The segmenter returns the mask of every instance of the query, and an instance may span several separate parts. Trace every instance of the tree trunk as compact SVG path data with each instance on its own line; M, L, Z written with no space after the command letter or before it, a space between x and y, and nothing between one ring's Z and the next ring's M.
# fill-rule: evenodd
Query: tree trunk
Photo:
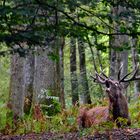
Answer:
M76 39L72 37L69 39L71 39L70 42L71 43L70 50L70 69L71 79L71 83L72 97L72 104L75 105L79 103L78 88L77 72L76 55Z
M30 112L31 107L32 105L33 93L33 89L34 73L34 55L31 53L27 55L25 60L24 69L24 92L25 96L24 105L24 112L27 114L31 113Z
M46 100L46 98L49 97L45 95L60 97L60 75L60 70L59 55L60 39L58 36L58 25L60 16L57 10L55 10L47 13L50 15L48 21L51 26L53 25L55 27L54 29L55 33L52 32L51 33L49 29L47 33L46 31L46 45L44 48L40 47L37 49L39 53L39 55L36 55L35 58L35 63L34 82L34 101L37 102L42 102L48 105L52 104L52 99L50 99L50 98ZM45 94L44 96L44 100L42 97L42 100L40 94ZM56 6L58 4L57 0L56 2ZM43 91L42 93L42 90L45 90L45 92Z
M87 77L86 68L85 54L85 50L84 45L81 39L78 39L78 44L79 56L80 70L80 95L82 104L91 104L91 98L89 93L89 89Z
M132 60L133 64L133 69L135 69L139 62L139 59L137 47L137 40L138 42L137 38L133 38L131 39L132 53L132 58L133 62ZM140 81L138 80L136 81L134 81L134 97L137 98L140 93ZM140 75L140 71L136 74L139 75Z
M57 88L56 93L59 98L59 102L60 101L62 107L65 108L65 104L64 91L64 73L63 58L63 52L64 42L64 38L61 38L59 36L55 42L56 50L56 52L55 52L58 57L57 61L56 62L56 67L55 65L56 69L55 67L56 71L56 77L55 75L56 81L56 90Z
M116 49L118 47L120 47L116 45L116 40L119 41L116 37L117 36L110 36L109 40L110 50L110 76L112 79L116 79L117 80L118 79L117 74L118 72L118 68L120 65L119 61L120 62L119 58L120 60L119 53L121 52L117 52Z
M37 49L39 53L39 55L35 55L35 63L34 80L34 103L38 103L42 100L39 97L44 89L45 90L46 90L48 95L49 94L56 96L54 95L56 95L55 91L56 91L56 62L52 60L49 56L52 57L49 55L53 53L53 48L50 46L46 46L44 49L40 47L37 47Z
M10 96L9 105L10 105L12 110L14 114L14 116L20 117L23 116L24 110L23 112L24 102L24 77L23 79L24 75L24 64L25 58L21 57L17 54L14 54L11 59L11 71L10 88Z
M127 35L115 35L111 37L110 38L110 45L111 49L110 56L110 76L114 79L118 79L118 73L121 65L123 65L121 72L121 75L119 76L123 77L127 72L128 66L128 50L126 50L123 48L127 45L128 47L128 39L129 39ZM119 16L122 16L120 15L128 10L126 8L119 5L117 6L112 8L112 15L115 17L120 17L120 18L120 20L124 20L125 21L126 19ZM118 22L114 22L113 24L115 31L116 32L120 32L120 28L121 28ZM126 84L123 85L126 86ZM126 25L127 27L127 24ZM119 51L120 50L122 51Z
M60 73L60 78L59 76L60 82L60 101L63 108L65 108L65 101L64 86L64 56L63 51L65 43L65 39L63 36L61 39L61 45L59 49L59 53L60 61L59 59Z

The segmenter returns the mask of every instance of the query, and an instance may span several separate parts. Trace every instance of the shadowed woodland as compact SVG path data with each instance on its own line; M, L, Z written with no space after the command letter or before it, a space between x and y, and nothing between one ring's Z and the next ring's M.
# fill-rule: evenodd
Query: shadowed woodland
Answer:
M140 68L139 64L140 58L140 4L139 0L126 0L122 1L116 0L49 0L1 0L0 5L0 95L0 139L4 140L17 139L45 140L50 139L78 140L82 139L87 140L93 139L104 140L133 139L140 140Z

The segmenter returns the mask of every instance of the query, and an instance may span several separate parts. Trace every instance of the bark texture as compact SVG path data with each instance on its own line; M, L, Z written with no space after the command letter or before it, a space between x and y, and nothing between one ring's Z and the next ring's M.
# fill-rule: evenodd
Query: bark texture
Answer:
M28 114L30 113L31 105L32 107L33 93L33 89L34 73L34 55L31 53L29 53L26 57L24 67L24 93L25 97L24 102L24 112Z
M65 100L64 85L64 55L63 51L65 43L65 39L63 36L61 39L61 45L59 49L59 55L60 59L59 59L60 73L60 78L59 76L60 82L60 101L63 108L65 108Z
M121 75L119 76L123 77L127 72L128 68L128 50L124 49L127 47L128 47L128 43L129 39L127 35L115 35L110 37L110 45L111 49L110 56L110 76L114 79L118 79L118 73L121 66L122 65ZM112 7L112 16L115 17L119 17L120 21L124 21L125 22L125 26L127 26L127 23L126 18L122 18L124 17L120 15L122 15L127 12L127 11L126 7L123 7L119 5L118 6ZM113 27L115 31L116 32L121 32L121 28L122 28L119 22L119 21L117 22L113 22ZM123 85L126 86L126 84Z
M71 43L70 50L70 69L71 79L71 83L72 97L72 104L74 105L78 103L79 102L78 89L78 85L77 74L77 70L76 55L76 39L71 37L71 41L70 39Z
M81 39L78 39L78 44L79 56L80 70L80 95L82 104L91 104L91 99L89 91L88 81L87 78L86 65L85 54L85 50L84 45Z
M24 75L24 64L25 58L21 57L17 54L16 54L12 56L11 61L11 71L10 88L10 99L9 103L11 106L11 108L14 114L14 116L18 116L19 117L23 116L24 98L24 77L23 79Z
M56 67L55 62L54 60L53 62L53 60L49 58L49 56L53 51L52 52L52 47L46 46L44 49L40 47L40 48L38 47L37 49L39 53L38 55L35 55L35 62L34 79L34 102L36 103L40 102L39 99L39 95L41 94L41 90L45 90L44 89L51 93L53 95L55 95L55 75L56 77L55 72L56 74L55 65Z
M139 62L139 59L137 47L137 38L133 38L131 39L132 53L132 57L133 69L135 69ZM137 98L139 96L140 92L140 81L138 80L136 81L134 81L134 97ZM136 74L139 75L140 75L140 71Z

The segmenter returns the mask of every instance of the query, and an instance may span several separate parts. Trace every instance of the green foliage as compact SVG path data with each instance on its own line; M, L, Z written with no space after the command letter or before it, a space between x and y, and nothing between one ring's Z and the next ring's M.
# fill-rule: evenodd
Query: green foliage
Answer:
M41 100L43 99L43 101L42 101L41 102L41 107L43 111L46 115L51 116L55 115L61 111L61 105L59 101L59 98L55 96L53 96L51 95L51 91L49 90L42 89L41 91L41 95L40 93L39 97Z
M47 130L48 129L54 132L62 132L60 133L66 132L70 132L77 131L78 129L76 118L77 118L78 109L79 108L75 107L70 108L72 109L64 110L60 113L55 116L52 116L49 123L48 122L48 126Z
M23 116L23 117L16 120L16 123L14 120L13 115L11 111L7 109L7 111L5 108L3 109L1 114L0 115L0 131L4 133L5 134L23 134L31 132L33 132L37 133L46 131L57 132L62 132L60 133L76 131L77 129L77 121L76 123L77 109L79 109L74 107L68 110L65 110L58 114L54 116L49 117L44 115L44 116L37 117L39 116L34 116L32 110L30 114L28 115ZM8 114L7 119L6 116L7 112Z
M61 0L58 2L50 0L46 1L22 0L9 0L0 2L0 40L3 44L0 45L0 55L5 56L5 51L7 51L7 47L11 47L12 50L14 44L19 44L22 42L27 42L31 47L31 44L36 45L46 45L46 39L48 44L57 36L73 37L77 38L78 37L82 38L84 42L90 44L95 54L94 56L97 66L100 66L97 50L102 58L102 64L105 72L109 71L109 63L108 52L110 48L108 50L109 44L109 33L115 33L112 23L118 23L120 26L117 32L125 34L126 32L131 33L135 38L139 29L139 12L140 7L139 0L129 0L129 2L122 1L118 2L110 0L76 0ZM64 50L65 60L65 82L66 103L69 110L61 111L61 107L57 97L51 95L51 91L47 90L43 90L40 98L44 100L41 105L45 117L38 120L33 117L33 112L27 116L25 116L17 121L17 126L13 125L13 113L5 105L7 100L8 100L10 72L9 68L10 60L8 57L1 57L0 60L0 109L0 130L6 129L5 133L19 133L19 134L31 132L51 131L60 132L69 132L78 130L76 119L78 110L76 107L71 108L71 99L69 67L69 45L65 45L68 47ZM94 106L107 104L104 100L100 100L104 95L101 87L93 82L92 80L88 79L89 81L90 92ZM138 110L140 107L139 101L130 103L130 111L132 123L132 127L140 127L140 113ZM86 135L95 131L102 131L113 128L113 123L108 122L79 132L81 136ZM111 14L111 7L116 6L117 4L128 7L126 9L132 9L129 14L127 11L119 15L115 16ZM93 73L92 57L91 52L86 44L87 73ZM25 50L21 48L6 54L19 53L21 57L25 55ZM123 46L117 49L117 51L130 50L130 44L124 44ZM53 60L59 62L59 57L53 53L48 56ZM128 29L124 20L120 20L120 16L129 19L133 19L128 24ZM6 48L4 42L8 44ZM78 80L80 74L78 70ZM120 119L120 121L125 122L125 120ZM89 43L87 40L89 37ZM100 52L104 52L101 55Z
M130 113L131 123L132 124L131 127L134 128L140 128L140 110L139 112L140 105L140 101L139 97L137 101L136 99L134 100L133 100L129 106Z
M49 59L53 60L54 61L59 62L59 58L58 54L57 54L52 53L48 54Z
M4 102L0 102L0 111L1 109L0 114L0 130L4 129L4 128L6 124L6 116L7 110L5 106L6 105L2 103Z
M83 129L79 131L79 136L81 137L90 135L94 133L94 132L92 127L84 129Z
M60 102L54 99L51 99L51 101L48 101L52 103L49 105L43 105L42 103L41 107L44 113L49 116L52 116L57 114L60 113L61 109L61 107Z
M28 115L23 116L25 117L20 118L16 121L16 125L14 125L13 118L13 116L10 110L5 107L2 106L1 109L2 110L0 114L0 131L1 131L6 134L22 134L32 132L38 133L46 131L47 132L48 131L60 133L73 132L78 131L80 136L86 136L92 134L96 132L100 132L101 133L107 130L110 130L117 127L115 125L113 122L105 122L98 125L95 125L89 128L87 128L79 130L77 122L77 119L78 107L73 107L69 109L61 111L59 114L55 115L50 117L45 115L40 117L40 118L36 119L31 110L31 113ZM137 102L133 103L129 106L130 110L130 115L132 123L131 128L139 128L140 126L140 112L135 108L139 108L140 107L140 103L138 100ZM124 123L127 121L125 119L120 118L119 121L122 121L120 122ZM7 119L6 116L6 115L9 111L9 115Z
M102 123L101 124L92 126L93 127L83 129L79 131L79 135L82 137L85 136L94 135L94 133L102 133L106 131L107 129L108 131L114 128L114 123L112 122L108 122L110 121Z
M115 121L117 125L117 123L121 124L121 128L125 128L127 125L128 119L122 118L123 117L118 117L116 121Z
M0 80L1 78L0 83L0 97L1 101L0 99L1 104L3 104L7 101L8 97L9 89L10 73L10 61L9 57L2 57L1 55L0 60ZM0 44L0 51L4 51L8 48L4 45L6 44Z
M0 111L1 109L0 114L0 130L4 129L5 126L7 121L6 118L7 111L8 112L10 112L10 110L8 109L6 104L8 99L9 88L10 74L10 66L9 57L0 57L0 80L1 78L0 83ZM0 44L0 51L5 51L7 48L4 43L2 44ZM12 123L10 123L11 121L9 120L10 125Z
M104 1L96 0L92 1L80 0L74 1L76 0L67 0L69 1L62 0L58 1L60 2L54 1L49 1L51 0L45 1L46 0L39 1L29 0L31 1L23 0L25 1L13 0L5 1L1 2L0 9L0 42L6 42L9 46L15 44L19 44L22 42L26 42L30 45L40 44L44 45L46 42L46 35L48 40L52 41L50 40L54 39L54 36L66 36L81 37L85 41L87 36L91 35L93 38L100 35L105 38L113 27L110 23L114 21L121 23L125 20L119 18L124 17L128 19L131 18L133 19L129 21L129 28L126 28L126 24L120 26L120 33L131 33L132 31L132 35L137 35L139 26L139 4L138 0L126 2L118 2L110 0L102 0ZM115 16L111 14L111 8L109 7L114 7L119 5L124 6L128 9L133 9L128 12L123 12L119 15ZM99 45L100 50L104 50L104 45ZM115 32L114 28L112 32ZM136 26L132 26L135 24Z

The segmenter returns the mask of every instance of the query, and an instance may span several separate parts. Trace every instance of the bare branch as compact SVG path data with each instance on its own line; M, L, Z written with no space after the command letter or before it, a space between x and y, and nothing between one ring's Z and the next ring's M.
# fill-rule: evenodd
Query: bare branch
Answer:
M88 45L90 49L92 55L92 59L95 72L96 70L97 72L97 67L95 61L95 59L94 54L95 56L92 46L94 45L92 45L88 36L86 36L88 43Z

